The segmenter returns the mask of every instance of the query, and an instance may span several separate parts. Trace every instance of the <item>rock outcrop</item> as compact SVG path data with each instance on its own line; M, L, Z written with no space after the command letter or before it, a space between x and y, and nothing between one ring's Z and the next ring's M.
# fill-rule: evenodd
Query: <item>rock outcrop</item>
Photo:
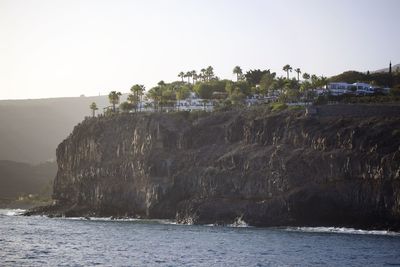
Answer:
M303 111L289 111L274 113L253 110L215 113L194 120L193 114L184 113L168 114L131 114L89 119L76 126L72 134L60 144L57 150L58 171L54 184L55 205L31 212L42 212L53 215L78 216L129 216L145 218L170 218L182 223L216 224L228 224L240 219L254 226L338 226L400 230L400 116L345 117L336 115L305 117Z

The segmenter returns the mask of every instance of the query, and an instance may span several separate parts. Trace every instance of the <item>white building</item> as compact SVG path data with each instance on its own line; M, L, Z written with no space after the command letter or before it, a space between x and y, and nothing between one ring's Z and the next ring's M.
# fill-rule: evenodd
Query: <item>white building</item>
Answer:
M342 95L347 93L351 93L352 91L351 89L352 85L347 83L341 82L336 82L334 83L329 83L327 86L327 88L331 95L337 96L338 95Z
M337 82L333 83L329 83L327 86L327 90L328 89L331 95L341 95L346 94L365 95L370 95L375 93L376 91L374 87L369 84L365 83L356 83L350 84L342 82Z
M375 92L374 88L370 85L365 83L353 83L352 85L355 90L356 94L359 95L369 95L374 93Z

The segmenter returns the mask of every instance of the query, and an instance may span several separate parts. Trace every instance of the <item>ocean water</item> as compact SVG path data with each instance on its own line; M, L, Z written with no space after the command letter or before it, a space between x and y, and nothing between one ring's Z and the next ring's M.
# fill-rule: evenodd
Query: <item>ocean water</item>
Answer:
M108 218L95 218L88 220L81 218L49 218L40 216L26 217L18 215L22 210L0 210L0 266L181 266L400 266L400 234L386 231L368 231L340 228L258 228L248 227L242 222L232 226L210 226L178 225L171 221L159 220L112 220Z

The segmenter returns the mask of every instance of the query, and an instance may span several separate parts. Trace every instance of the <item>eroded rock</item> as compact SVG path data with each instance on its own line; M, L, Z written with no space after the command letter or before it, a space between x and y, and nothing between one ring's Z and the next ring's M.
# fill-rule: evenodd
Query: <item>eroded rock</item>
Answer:
M255 112L230 112L215 114L193 121L183 114L133 114L89 119L76 126L72 134L60 144L57 150L58 173L54 183L54 198L57 204L38 211L53 215L80 216L123 216L176 219L184 223L207 223L230 224L239 218L251 225L262 226L305 225L318 225L389 229L400 229L400 137L393 131L400 128L399 116L385 117L374 116L345 118L341 116L319 117L309 117L298 111L261 115Z

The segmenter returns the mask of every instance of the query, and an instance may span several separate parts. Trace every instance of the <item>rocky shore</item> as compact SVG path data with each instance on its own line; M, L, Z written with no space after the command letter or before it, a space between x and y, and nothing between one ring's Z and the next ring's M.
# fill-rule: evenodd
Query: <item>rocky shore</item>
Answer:
M124 114L116 116L88 119L77 125L71 135L58 146L57 153L58 172L54 184L54 205L31 210L27 215L44 214L55 216L103 216L177 219L180 223L209 224L230 224L240 219L253 226L340 226L370 229L383 229L400 230L400 117L397 108L384 107L385 113L372 112L355 116L341 115L340 110L346 110L345 106L338 105L306 116L303 110L272 113L264 109L215 113L197 118L191 114L185 112L170 114ZM368 111L369 106L356 108Z

